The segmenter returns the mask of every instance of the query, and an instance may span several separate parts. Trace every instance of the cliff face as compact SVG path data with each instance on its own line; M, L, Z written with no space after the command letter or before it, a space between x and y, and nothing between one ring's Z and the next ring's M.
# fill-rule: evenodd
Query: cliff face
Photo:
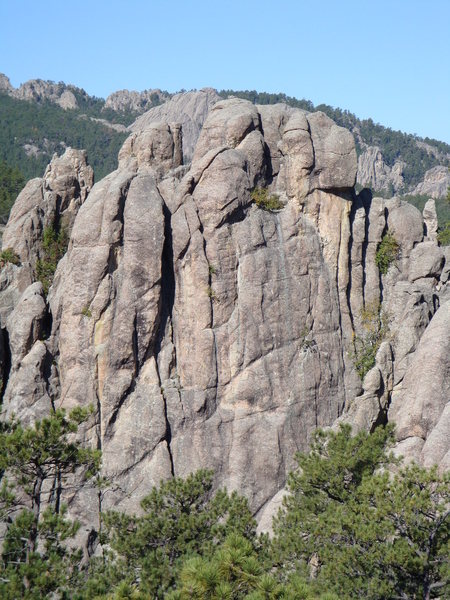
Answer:
M358 166L357 181L360 185L369 187L376 190L387 190L392 189L395 193L400 192L404 192L404 187L403 171L405 164L403 161L399 160L391 167L385 163L381 150L375 146L369 146L363 151L358 160Z
M363 186L367 186L380 192L392 191L401 194L410 193L414 195L427 195L432 198L437 199L444 198L450 185L450 175L449 168L443 165L434 167L426 171L422 182L409 189L405 184L403 174L408 163L398 159L391 167L386 163L379 147L375 146L367 146L358 158L357 182ZM427 144L417 141L418 146L425 149L429 154L433 154L433 148ZM448 156L440 155L435 156L443 162L448 161Z
M84 155L73 151L53 160L43 180L32 180L19 196L4 235L3 246L15 249L23 266L6 265L0 273L0 313L2 320L3 401L5 410L27 420L54 406L94 405L96 412L83 438L103 451L103 473L114 482L104 504L136 509L142 496L162 479L210 466L218 482L247 495L257 514L283 486L295 450L306 450L312 430L344 420L368 429L388 420L397 421L400 450L422 461L448 467L448 404L449 397L447 260L434 238L432 205L428 206L428 229L417 209L397 199L387 200L354 195L357 161L352 135L321 113L309 113L283 105L255 106L243 100L212 101L206 90L184 105L180 122L198 125L182 128L171 100L131 134L119 154L119 168L93 187ZM62 222L70 233L69 247L58 267L47 301L40 283L33 283L44 225ZM361 382L355 368L354 339L365 337L367 310L378 312L381 305L388 323L374 366ZM384 276L375 263L376 249L387 230L399 243L399 256ZM71 501L71 509L92 523L97 509L94 490L85 490ZM254 187L269 188L285 205L274 213L257 207L250 196ZM187 163L186 148L192 148L192 161Z

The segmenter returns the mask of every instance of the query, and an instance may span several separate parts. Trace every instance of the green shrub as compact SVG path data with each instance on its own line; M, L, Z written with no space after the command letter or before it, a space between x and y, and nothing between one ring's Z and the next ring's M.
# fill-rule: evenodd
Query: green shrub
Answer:
M92 313L89 307L88 306L84 306L81 312L81 314L84 316L88 318L92 317Z
M129 598L134 596L116 596L114 588L124 581L131 587L139 582L140 598L163 599L174 586L184 560L195 556L209 558L213 556L216 549L231 535L238 535L244 545L256 542L255 524L246 500L235 492L228 494L223 488L213 492L213 473L204 469L190 475L186 479L174 478L161 483L159 487L155 487L141 502L140 515L132 515L111 511L104 515L105 535L112 552L109 571L101 568L95 575L98 590L88 589L85 598L98 597L99 586L103 587L104 598ZM214 596L204 595L205 600Z
M9 248L7 248L0 253L0 260L1 266L3 266L7 263L10 263L16 265L20 265L20 260L19 256L15 253L13 249Z
M437 238L439 242L442 246L446 246L450 245L450 221L448 221L445 225L443 229L441 229L438 233Z
M262 188L256 187L251 193L251 197L254 203L260 208L267 211L273 211L282 209L285 206L283 202L280 201L278 195L274 194L269 194L268 188Z
M368 305L361 311L360 315L362 326L364 330L363 336L354 336L354 351L352 355L356 369L362 381L365 376L375 365L375 360L376 354L382 342L389 335L388 318L387 314L383 311L378 303L373 303Z
M375 259L376 264L380 272L385 275L387 273L390 266L398 257L400 248L398 243L392 234L388 232L383 236L382 240L378 246Z
M53 226L49 226L44 229L43 235L42 252L41 258L36 263L36 275L38 280L42 283L46 296L53 282L53 278L59 261L64 255L67 249L68 243L68 236L64 227L58 233Z

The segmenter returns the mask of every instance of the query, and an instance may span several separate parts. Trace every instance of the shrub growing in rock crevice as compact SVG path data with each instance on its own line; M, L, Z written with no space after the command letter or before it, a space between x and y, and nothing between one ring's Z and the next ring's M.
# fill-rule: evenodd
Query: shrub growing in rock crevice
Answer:
M251 197L254 203L260 208L264 210L269 211L281 210L285 205L279 198L277 194L269 194L268 188L262 188L256 187L251 193Z
M68 236L66 231L63 227L58 232L54 226L49 226L44 229L43 235L42 250L41 258L36 263L36 275L38 280L42 283L46 296L53 282L53 278L59 261L64 255L68 246Z
M446 246L450 245L450 221L448 221L443 228L438 231L437 239L441 246Z
M20 260L19 256L15 253L13 249L9 248L7 248L0 253L0 266L4 266L5 264L10 263L16 265L20 265Z
M383 236L382 240L378 246L375 258L376 264L380 272L385 275L393 262L398 258L400 247L394 236L389 232Z
M354 337L354 350L352 357L357 371L362 381L365 376L375 365L375 358L378 350L381 344L387 337L389 333L388 316L378 303L373 303L366 306L360 313L360 317L363 330L363 335Z

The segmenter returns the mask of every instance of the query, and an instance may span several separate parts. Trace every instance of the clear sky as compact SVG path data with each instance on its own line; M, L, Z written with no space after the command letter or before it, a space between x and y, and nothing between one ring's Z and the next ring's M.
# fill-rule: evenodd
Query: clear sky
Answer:
M115 90L159 88L172 91L210 86L220 89L255 89L259 91L278 92L349 110L361 118L371 117L375 121L393 128L450 142L450 0L243 0L237 1L169 0L0 0L0 71L8 75L15 86L33 77L75 84L93 95L104 97Z

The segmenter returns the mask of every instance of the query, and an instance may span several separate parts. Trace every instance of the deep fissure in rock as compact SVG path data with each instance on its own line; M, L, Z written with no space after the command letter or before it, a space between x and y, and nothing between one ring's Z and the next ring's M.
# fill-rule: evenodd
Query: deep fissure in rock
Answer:
M2 404L5 392L7 387L11 369L11 353L9 339L9 334L6 328L1 328L1 357L2 375L1 382L0 401L0 405Z
M165 229L165 234L162 255L161 270L162 274L161 281L161 301L158 332L156 337L154 349L155 361L157 368L160 386L161 380L158 364L158 359L161 349L162 343L168 322L172 319L172 315L175 298L175 277L172 238L171 213L163 201L163 210ZM163 398L163 406L165 422L165 433L162 440L166 441L170 461L172 477L175 474L173 457L171 447L172 434L170 422L168 416L166 397L161 386L161 397Z

